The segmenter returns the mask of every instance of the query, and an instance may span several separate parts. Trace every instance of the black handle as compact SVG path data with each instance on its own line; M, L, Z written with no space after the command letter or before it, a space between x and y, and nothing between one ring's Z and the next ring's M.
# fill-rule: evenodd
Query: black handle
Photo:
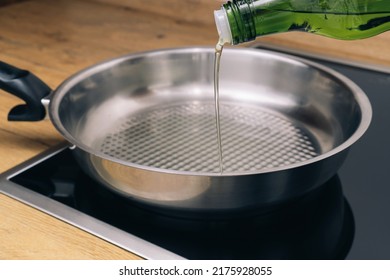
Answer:
M45 97L50 94L51 90L46 84L33 74L26 70L19 69L4 62L0 61L0 88L20 98L26 102L26 104L18 105L16 107L12 108L8 115L8 120L13 121L38 121L44 119L46 114L46 110L41 101Z

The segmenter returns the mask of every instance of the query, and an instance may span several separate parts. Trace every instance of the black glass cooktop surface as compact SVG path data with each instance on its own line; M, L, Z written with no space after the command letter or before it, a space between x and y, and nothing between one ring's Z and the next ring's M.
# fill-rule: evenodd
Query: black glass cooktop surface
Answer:
M170 213L160 212L132 203L96 183L83 173L73 158L71 150L67 148L61 149L44 160L9 177L10 181L63 204L69 207L85 214L139 238L185 258L194 259L390 259L390 129L390 73L345 65L340 63L317 60L350 78L364 90L370 99L373 109L373 119L369 130L352 148L344 164L336 176L314 191L294 200L272 209L256 209L246 212L200 218L195 215L184 217ZM104 239L104 234L97 234Z

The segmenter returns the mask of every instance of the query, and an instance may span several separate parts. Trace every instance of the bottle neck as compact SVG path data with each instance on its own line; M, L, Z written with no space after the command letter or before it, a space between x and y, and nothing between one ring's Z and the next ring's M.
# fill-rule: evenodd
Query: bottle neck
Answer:
M251 41L256 39L256 31L254 9L252 0L232 0L224 4L223 7L225 9L230 28L232 42L231 43L235 45L245 42Z

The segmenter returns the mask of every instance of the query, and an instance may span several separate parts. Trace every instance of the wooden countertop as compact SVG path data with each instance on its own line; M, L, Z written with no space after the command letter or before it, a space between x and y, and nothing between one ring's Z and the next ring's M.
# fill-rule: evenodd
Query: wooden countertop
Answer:
M98 62L128 53L154 49L196 45L215 45L217 38L212 11L220 6L221 1L205 0L161 0L59 0L54 2L49 0L0 0L0 60L31 71L53 88L73 73ZM135 255L19 202L0 193L0 259L135 259L140 258ZM17 98L0 91L0 173L59 143L63 140L49 121L30 123L14 123L6 121L9 109L20 102ZM269 36L257 41L314 52L369 63L390 66L390 31L373 38L350 42L338 41L310 34L294 33Z

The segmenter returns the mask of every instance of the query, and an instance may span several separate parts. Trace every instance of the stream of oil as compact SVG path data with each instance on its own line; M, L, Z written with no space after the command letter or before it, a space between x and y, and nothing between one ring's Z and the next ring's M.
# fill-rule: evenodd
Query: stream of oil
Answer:
M220 61L222 53L223 47L223 43L219 40L215 48L214 69L214 93L215 111L215 115L216 125L218 146L219 158L219 166L220 172L222 175L223 171L223 164L222 143L221 137L220 122L219 101L219 79Z

